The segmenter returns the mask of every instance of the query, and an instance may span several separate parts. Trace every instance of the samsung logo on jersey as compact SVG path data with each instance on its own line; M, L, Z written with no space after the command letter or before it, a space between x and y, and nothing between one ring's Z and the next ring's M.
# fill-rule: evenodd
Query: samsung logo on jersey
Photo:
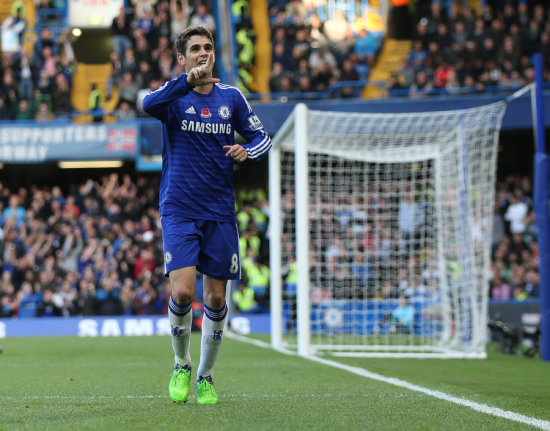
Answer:
M217 123L204 123L199 121L187 120L182 120L181 125L181 129L184 131L192 131L201 133L218 134L228 134L228 135L232 133L232 128L231 124Z

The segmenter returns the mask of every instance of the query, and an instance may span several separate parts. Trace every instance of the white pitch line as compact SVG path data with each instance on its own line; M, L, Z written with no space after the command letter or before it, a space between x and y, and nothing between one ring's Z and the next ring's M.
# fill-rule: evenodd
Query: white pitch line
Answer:
M550 421L535 418L499 408L476 402L463 398L447 394L443 392L422 387L400 379L388 377L360 368L347 365L310 355L303 358L316 362L333 367L341 369L360 376L425 394L429 396L470 408L478 412L487 414L513 421L526 424L546 431L550 431ZM270 344L233 333L229 333L228 337L264 348L273 348ZM282 349L274 349L286 354L296 354L293 352Z

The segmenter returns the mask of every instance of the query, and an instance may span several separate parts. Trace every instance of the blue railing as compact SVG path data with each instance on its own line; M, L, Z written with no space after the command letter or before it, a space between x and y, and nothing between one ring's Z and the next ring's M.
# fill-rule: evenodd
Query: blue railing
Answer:
M486 86L481 90L475 87L458 87L453 89L439 88L434 88L428 91L405 89L392 89L388 88L388 93L389 97L403 97L436 96L472 95L481 94L487 94L508 93L516 91L524 87L524 85L504 86L496 85L498 86ZM543 89L550 89L550 82L548 82L543 85Z
M277 100L283 102L283 103L288 100L323 100L337 98L342 98L341 92L342 88L354 88L355 90L353 97L361 97L360 90L366 86L374 86L379 88L379 95L384 98L387 87L387 84L382 81L376 81L360 80L358 81L340 81L333 84L324 92L302 92L298 93L294 92L251 93L249 93L245 96L250 100Z
M409 89L391 89L386 82L382 81L358 80L360 81L341 81L333 84L324 92L305 92L301 93L289 92L257 93L250 93L246 95L249 100L257 101L264 100L262 101L270 100L284 102L291 100L323 100L344 98L341 89L353 87L355 91L352 97L361 97L361 90L366 86L378 87L378 98L419 97L452 96L508 93L516 91L524 86L488 86L480 90L475 87L459 87L454 89L434 88L428 91L416 91ZM543 89L550 89L550 81L544 84Z

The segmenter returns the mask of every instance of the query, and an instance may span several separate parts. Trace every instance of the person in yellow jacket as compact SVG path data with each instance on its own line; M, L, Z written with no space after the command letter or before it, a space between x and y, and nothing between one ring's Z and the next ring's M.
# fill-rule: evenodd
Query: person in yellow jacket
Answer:
M103 97L100 91L97 87L97 83L93 83L91 88L91 92L89 98L89 107L91 114L93 117L93 122L103 122Z
M251 313L259 313L263 311L263 307L260 306L256 301L254 297L254 292L251 288L246 285L246 281L242 278L239 283L238 290L234 291L232 295L232 299L237 311L244 314Z

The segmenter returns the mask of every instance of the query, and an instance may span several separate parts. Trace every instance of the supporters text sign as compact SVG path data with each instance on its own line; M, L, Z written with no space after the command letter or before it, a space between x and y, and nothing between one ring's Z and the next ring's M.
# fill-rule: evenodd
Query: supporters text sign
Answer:
M68 124L47 126L30 124L25 126L11 125L0 127L0 163L39 163L47 161L72 160L130 159L134 159L138 140L138 123L123 125L78 125Z

